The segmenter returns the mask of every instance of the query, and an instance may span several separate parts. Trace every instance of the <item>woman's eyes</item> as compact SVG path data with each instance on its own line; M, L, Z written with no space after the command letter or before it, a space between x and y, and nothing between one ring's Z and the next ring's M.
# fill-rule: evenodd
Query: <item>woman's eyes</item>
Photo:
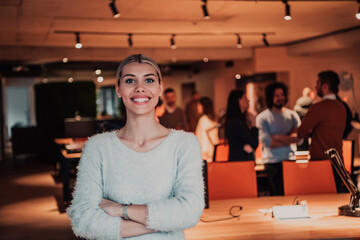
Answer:
M131 78L127 79L126 78L125 83L134 83L135 82L134 79L129 79Z
M127 79L125 79L124 82L128 84L130 84L135 83L135 79L129 78ZM151 78L146 78L145 81L145 83L151 83L155 82L155 79Z
M155 82L155 80L151 78L148 78L146 79L145 80L146 83L151 83Z

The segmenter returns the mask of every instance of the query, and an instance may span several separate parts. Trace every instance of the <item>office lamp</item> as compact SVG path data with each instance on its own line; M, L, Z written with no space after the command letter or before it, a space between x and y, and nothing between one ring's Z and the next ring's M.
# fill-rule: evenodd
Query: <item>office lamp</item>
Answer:
M347 205L339 206L338 211L339 215L358 217L360 217L360 210L359 206L360 200L360 194L358 189L352 180L344 165L344 164L336 149L335 148L331 148L324 152L329 156L329 157L333 166L336 170L345 185L351 194L350 201L351 202Z

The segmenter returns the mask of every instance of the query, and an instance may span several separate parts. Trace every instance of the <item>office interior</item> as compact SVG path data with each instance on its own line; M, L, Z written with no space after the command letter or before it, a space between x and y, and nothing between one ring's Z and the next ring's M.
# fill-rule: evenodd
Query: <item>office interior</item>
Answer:
M0 2L0 24L2 33L0 37L0 72L1 148L0 163L2 175L1 184L0 228L6 233L2 239L20 239L24 237L36 239L74 239L62 200L62 185L53 178L53 160L40 160L24 155L14 157L11 142L11 130L13 126L28 127L37 127L35 86L54 83L73 84L79 82L92 82L96 89L96 118L106 111L107 117L117 118L119 114L118 103L113 91L117 65L129 54L144 53L159 62L163 75L165 88L173 88L177 93L177 105L184 107L189 100L192 90L197 90L201 95L212 98L217 116L224 114L228 95L234 88L245 88L250 99L250 110L256 114L259 110L256 106L257 88L270 81L284 82L289 87L289 98L286 107L292 108L306 86L315 89L318 71L335 70L341 77L339 96L347 102L354 115L360 112L360 2L355 0L316 0L312 1L292 0L285 1L269 0L152 0L127 1L97 0L86 1L56 0L52 1L36 0L5 0ZM354 162L360 166L360 129L354 128L348 138L354 141ZM84 120L88 117L74 110L71 118L80 117ZM188 235L187 239L201 239L201 232ZM326 235L304 236L300 234L298 238L326 238ZM117 13L109 6L114 3ZM76 47L81 42L82 48Z

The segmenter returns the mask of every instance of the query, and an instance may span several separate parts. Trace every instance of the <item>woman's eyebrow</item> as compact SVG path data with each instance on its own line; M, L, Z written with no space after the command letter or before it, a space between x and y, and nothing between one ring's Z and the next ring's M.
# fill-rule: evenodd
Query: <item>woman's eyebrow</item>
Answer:
M134 77L136 76L132 74L126 74L122 76L122 78L125 77L129 76Z
M145 77L150 76L155 76L156 78L156 75L152 73L144 75Z

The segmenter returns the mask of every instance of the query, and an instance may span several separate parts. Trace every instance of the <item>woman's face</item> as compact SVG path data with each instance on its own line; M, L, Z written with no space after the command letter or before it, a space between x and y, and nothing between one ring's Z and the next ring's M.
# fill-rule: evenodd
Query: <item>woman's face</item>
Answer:
M158 76L156 71L151 65L144 63L139 63L135 62L127 65L122 69L122 74L120 78L120 82L118 86L116 86L116 90L118 97L122 97L125 106L128 113L143 114L151 112L154 114L155 110L155 106L158 104L159 97L162 93L163 89L162 83L159 83Z
M245 93L242 98L239 99L239 104L241 112L243 113L248 110L249 105L249 101L246 96Z

